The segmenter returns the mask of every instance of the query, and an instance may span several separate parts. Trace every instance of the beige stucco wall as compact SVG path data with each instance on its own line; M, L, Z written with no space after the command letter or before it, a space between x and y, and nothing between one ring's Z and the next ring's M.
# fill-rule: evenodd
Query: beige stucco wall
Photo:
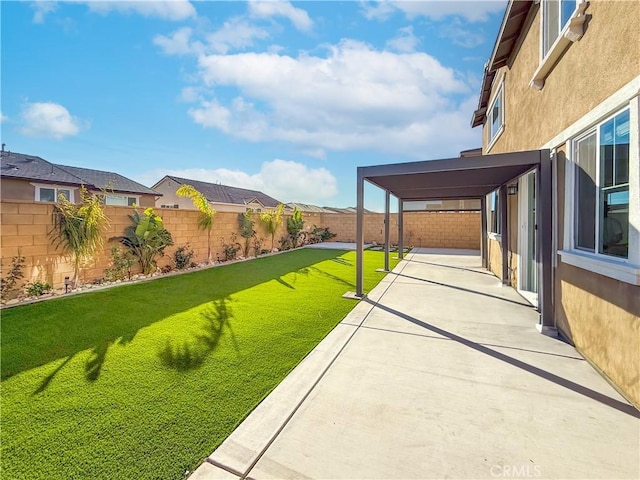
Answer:
M9 200L14 200L35 201L35 186L31 185L28 181L3 177L0 183L0 198L2 201Z
M583 269L560 263L557 270L558 280L556 291L556 318L558 326L564 335L568 335L581 353L591 361L622 390L625 395L636 404L640 405L640 287L595 274L586 274Z
M26 180L3 177L0 184L0 197L1 201L22 201L33 202L35 199L35 186L31 183L38 183ZM144 208L155 206L155 195L137 194L131 194L129 195L139 197L139 206ZM68 187L73 193L74 200L79 202L79 188ZM98 190L91 193L101 193Z
M505 119L504 131L489 149L487 143L487 125L483 127L483 153L491 154L541 148L564 130L579 120L629 82L637 78L640 72L640 30L637 25L640 14L640 2L596 0L590 2L586 10L588 20L583 38L569 47L548 75L541 90L528 86L539 63L540 47L540 6L533 5L523 36L508 65L498 71L493 88L495 93L502 83L504 89ZM566 264L554 253L555 320L560 331L634 402L640 405L640 306L640 287L635 286ZM556 212L555 237L558 251L569 246L564 245L565 165L565 150L564 139L551 147L557 149L556 176ZM512 237L518 229L514 219L517 215L517 208L510 208L510 222ZM494 259L490 245L490 261L497 266L498 262ZM509 246L517 254L517 243ZM492 266L492 272L499 273L498 269Z
M492 273L500 278L502 277L502 249L500 241L494 238L490 237L487 240L487 246L488 254L487 256L489 269Z
M179 209L195 210L191 199L186 197L179 197L176 195L176 191L181 185L170 179L166 178L152 188L163 195L157 199L155 203L155 208L161 208L162 205L179 205Z
M581 40L570 45L566 52L547 77L542 91L528 86L539 63L540 47L540 7L534 5L530 14L529 28L510 65L500 69L494 82L494 92L504 78L505 108L505 129L489 151L486 147L487 125L483 129L483 153L500 153L539 148L637 76L640 72L640 30L637 25L640 14L640 2L596 0L590 2L585 14L590 16L585 33Z

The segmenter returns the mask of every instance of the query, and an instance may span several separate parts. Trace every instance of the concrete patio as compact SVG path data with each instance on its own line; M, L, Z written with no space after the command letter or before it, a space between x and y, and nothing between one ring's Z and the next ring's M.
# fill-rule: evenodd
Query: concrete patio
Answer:
M570 345L536 332L537 312L511 288L502 286L498 279L480 268L479 252L415 249L396 267L251 414L217 450L194 472L190 479L359 479L522 478L585 479L640 478L640 423L638 411L627 403Z

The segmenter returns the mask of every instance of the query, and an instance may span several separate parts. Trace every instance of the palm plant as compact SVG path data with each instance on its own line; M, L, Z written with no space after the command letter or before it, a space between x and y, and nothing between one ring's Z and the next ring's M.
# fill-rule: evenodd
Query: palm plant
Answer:
M274 246L274 237L278 227L282 224L282 219L284 208L284 204L279 204L275 209L271 209L261 214L260 218L265 227L267 231L271 236L272 244L271 249L273 252Z
M164 249L168 246L173 245L173 240L171 234L164 227L162 218L154 213L152 208L147 208L141 216L135 208L133 214L129 216L133 224L126 228L123 236L115 237L109 240L117 240L132 252L137 259L141 267L143 274L148 274L153 272L157 266L156 257L164 255Z
M287 231L290 237L293 249L297 247L300 241L301 233L304 227L304 220L301 211L296 207L295 207L291 217L287 218Z
M80 268L83 263L92 259L101 251L104 243L103 232L108 224L108 220L104 213L102 203L99 197L88 192L85 187L81 185L80 192L80 204L75 204L70 202L62 193L53 209L53 229L48 233L55 246L62 249L63 253L70 256L74 267L74 275L72 281L73 288L77 288Z
M212 208L206 197L194 187L191 185L185 184L177 189L176 194L181 197L190 197L194 205L200 211L200 217L198 221L198 227L203 230L207 231L207 260L210 264L212 260L211 249L211 232L213 225L213 218L216 213L216 210Z
M245 211L247 212L238 214L238 219L240 234L241 237L244 238L244 256L246 259L249 255L250 245L250 241L255 232L253 228L254 224L254 220L252 219L250 211Z

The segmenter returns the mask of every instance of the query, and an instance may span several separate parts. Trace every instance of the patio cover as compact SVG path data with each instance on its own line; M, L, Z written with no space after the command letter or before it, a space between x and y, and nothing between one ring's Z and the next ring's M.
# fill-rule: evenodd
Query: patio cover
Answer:
M482 207L482 253L483 267L487 267L486 222L486 196L498 188L500 196L500 205L507 206L506 186L527 172L536 169L536 262L538 270L538 306L541 327L554 327L552 304L551 271L552 252L551 161L549 150L534 150L492 155L484 155L436 160L362 167L357 167L357 219L356 234L357 252L355 297L363 297L364 201L364 181L377 186L385 191L385 270L389 271L389 203L391 194L398 198L398 255L402 259L403 247L403 201L410 201L454 199L480 199ZM503 245L509 245L509 236L507 208L501 208L501 237ZM502 256L503 260L502 283L510 284L508 272L508 250L503 248Z

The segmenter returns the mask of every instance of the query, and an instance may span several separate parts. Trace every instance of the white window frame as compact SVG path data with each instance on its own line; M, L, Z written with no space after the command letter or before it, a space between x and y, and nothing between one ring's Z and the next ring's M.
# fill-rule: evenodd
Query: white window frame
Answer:
M540 11L540 56L539 65L534 74L530 82L530 86L536 89L542 89L546 78L562 55L568 49L571 44L580 40L586 31L584 26L586 18L585 11L588 6L588 0L577 0L575 9L566 23L560 27L559 34L549 48L545 50L546 46L545 40L546 36L546 24L548 1L542 0Z
M490 150L501 135L504 130L505 125L504 78L503 77L489 105L486 118L487 124L487 152ZM499 111L500 117L500 124L498 128L494 133L493 128L493 120L492 122L493 109L496 101L500 101L500 107Z
M76 187L71 186L55 185L31 183L35 188L35 202L56 203L58 198L59 190L64 190L69 191L69 196L68 200L72 203L75 203L74 196L74 191ZM54 189L54 202L51 202L47 200L41 200L41 189Z
M640 82L640 77L638 77L591 112L576 124L566 131L572 133L571 139L567 141L567 159L565 177L565 216L563 250L558 251L561 261L565 263L634 285L640 285L640 120L640 100L637 87ZM599 126L604 122L629 108L630 120L629 183L629 239L628 259L598 253L586 251L575 247L575 176L574 147L573 142ZM634 86L636 87L632 97L620 102L619 96L629 91ZM608 107L607 113L596 118L592 112L599 112ZM588 127L576 131L577 127L588 122Z
M120 194L112 193L107 193L105 196L104 200L104 204L110 206L132 206L130 205L129 204L129 199L134 199L134 202L136 206L140 206L140 197L135 195ZM115 197L126 198L127 200L127 205L110 204L108 201L109 197Z

